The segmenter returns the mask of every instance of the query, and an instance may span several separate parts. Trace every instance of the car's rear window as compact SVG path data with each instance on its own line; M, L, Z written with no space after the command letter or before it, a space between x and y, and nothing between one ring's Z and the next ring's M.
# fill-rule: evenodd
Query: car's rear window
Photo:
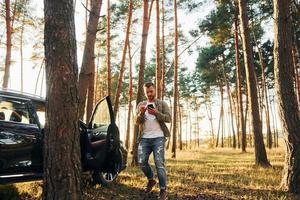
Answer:
M1 97L0 100L0 120L3 121L8 121L22 123L29 124L30 122L29 118L29 114L27 105L26 101L11 99Z

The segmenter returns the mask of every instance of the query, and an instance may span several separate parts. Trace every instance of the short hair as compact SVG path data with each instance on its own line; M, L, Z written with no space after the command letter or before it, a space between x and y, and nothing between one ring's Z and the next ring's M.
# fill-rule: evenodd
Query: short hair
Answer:
M151 82L148 82L144 84L145 89L146 88L153 87L155 88L155 85Z

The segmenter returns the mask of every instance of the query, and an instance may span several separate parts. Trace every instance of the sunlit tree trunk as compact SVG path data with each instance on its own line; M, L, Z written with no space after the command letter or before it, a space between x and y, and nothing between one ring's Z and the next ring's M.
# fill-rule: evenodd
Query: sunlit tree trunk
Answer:
M5 0L6 22L6 53L5 62L4 75L3 79L2 88L7 88L10 75L11 54L12 41L11 40L12 31L11 22L11 17L10 0Z
M214 126L213 125L212 110L211 101L209 96L206 96L205 99L205 107L208 119L209 119L211 131L211 144L214 144L215 140Z
M162 70L160 71L162 71L161 76L161 98L164 99L165 93L165 35L164 31L165 13L164 4L164 0L161 0L162 4L161 6L162 8L162 45L161 49L162 55L161 54L162 58L161 65Z
M219 144L220 130L221 132L221 147L225 146L224 145L223 140L224 124L224 99L223 84L221 80L219 84L220 96L220 114L219 118L218 131L216 141L216 146L217 148Z
M179 97L178 99L178 107L179 105L178 110L178 115L179 129L178 128L179 135L178 133L179 137L179 149L182 150L183 150L182 134L182 106L181 108L179 101Z
M44 139L44 172L43 199L80 200L82 195L81 186L81 173L80 150L78 119L78 72L76 46L74 11L74 2L71 0L44 0L44 7L45 31L44 36L47 84L46 115L46 119Z
M85 112L86 99L88 91L88 89L94 76L95 70L95 52L94 50L95 46L95 42L99 17L102 3L102 0L93 0L91 9L89 17L88 28L87 27L88 30L86 36L86 40L84 48L83 56L82 61L79 77L79 118L82 120Z
M129 2L128 18L127 23L127 27L126 32L124 45L123 50L121 63L120 68L119 78L118 83L117 89L115 97L114 106L114 114L116 117L119 107L119 100L122 88L123 79L124 73L125 62L126 58L126 54L129 41L130 30L131 24L132 15L133 5L133 1L131 0Z
M161 81L161 71L160 54L160 13L159 4L159 0L157 0L156 3L156 94L158 99L161 99L161 86L162 88Z
M292 51L291 24L290 11L289 9L291 0L273 0L274 10L274 67L276 95L279 107L279 111L282 125L283 125L283 131L286 144L286 153L285 164L283 172L282 186L290 192L293 193L300 194L300 136L299 132L300 128L300 122L299 109L294 88L292 74L293 74Z
M130 43L128 40L128 48L129 66L129 91L128 106L127 123L126 137L125 141L125 145L126 149L129 149L130 133L131 126L130 125L132 109L132 105L133 89L132 66L132 59L131 54Z
M24 32L25 18L25 13L23 13L22 25L21 26L20 41L20 63L21 68L20 70L21 74L20 78L21 92L23 92L23 80L24 72L23 74L24 69L23 54L23 36Z
M252 47L250 41L250 37L248 21L247 9L247 5L246 0L239 0L239 7L241 27L243 44L244 58L245 62L246 76L250 108L251 124L254 137L255 155L255 160L256 164L262 166L266 167L270 166L267 156L262 133L260 115L258 102L257 91L257 83L256 78L253 61L253 54Z
M237 99L238 117L237 117L239 122L238 135L240 135L240 141L238 138L238 147L240 147L239 143L241 146L242 152L246 152L246 127L244 117L243 106L243 102L241 86L241 68L240 63L239 48L238 29L238 6L236 3L235 6L237 10L235 13L235 20L234 22L235 32L234 36L235 40L235 54L236 70L236 74L237 78L236 81L237 87L236 85L237 91Z
M148 35L149 26L149 22L148 9L149 9L148 0L143 0L143 28L142 33L141 50L140 55L141 53L140 60L139 70L138 77L138 85L137 96L136 105L137 105L142 101L144 92L143 86L144 84L144 74L146 59L146 51ZM138 164L137 159L137 137L139 130L139 129L138 125L135 125L134 130L133 144L132 151L133 149L133 154L132 165L135 166Z
M178 1L174 0L174 27L175 31L174 46L174 80L173 95L174 99L173 104L173 135L172 154L172 158L176 158L176 147L177 137L176 133L177 129L177 122L176 118L177 114L177 99L179 98L178 91L178 30L177 11L177 2Z
M106 34L107 32L106 39L106 56L107 74L107 95L111 96L112 95L112 91L111 68L111 46L110 44L111 40L111 36L110 32L111 30L110 25L111 21L110 17L111 13L110 8L111 10L110 4L110 0L107 0L107 29Z
M260 47L259 49L258 43L255 36L255 34L253 31L253 35L258 52L260 64L262 72L262 100L261 98L263 107L265 106L266 127L267 133L267 145L270 150L271 150L273 141L272 140L272 135L270 123L270 116L269 105L268 94L268 90L266 82L265 73L265 65L262 54Z
M87 123L90 119L91 118L94 106L94 101L95 85L95 69L96 67L95 62L92 62L91 65L93 66L91 66L94 70L92 74L91 72L89 83L87 95L87 99L86 112L86 121Z
M229 128L231 124L233 142L233 148L236 148L236 140L234 124L233 110L232 101L231 93L229 84L228 79L225 73L225 56L223 53L222 58L223 58L222 71L226 86L227 93L228 97L229 107L231 123L228 127Z

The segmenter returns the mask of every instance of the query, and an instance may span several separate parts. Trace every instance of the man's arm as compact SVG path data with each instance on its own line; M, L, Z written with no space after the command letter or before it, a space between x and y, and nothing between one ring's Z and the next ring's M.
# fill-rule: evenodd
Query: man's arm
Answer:
M140 124L144 123L145 119L145 111L144 104L145 103L141 102L137 105L136 112L136 118L135 120L136 124Z
M167 103L163 101L162 102L162 110L161 112L157 110L155 113L155 115L158 121L169 123L171 122L171 116L170 109Z

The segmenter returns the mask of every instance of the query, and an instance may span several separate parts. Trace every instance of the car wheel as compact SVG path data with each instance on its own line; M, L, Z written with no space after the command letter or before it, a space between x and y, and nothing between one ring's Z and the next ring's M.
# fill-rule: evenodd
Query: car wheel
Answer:
M118 176L118 174L121 168L121 165L119 164L115 164L114 168L116 168L110 172L108 172L94 171L92 176L94 185L95 184L100 184L104 186L108 186L115 181Z

